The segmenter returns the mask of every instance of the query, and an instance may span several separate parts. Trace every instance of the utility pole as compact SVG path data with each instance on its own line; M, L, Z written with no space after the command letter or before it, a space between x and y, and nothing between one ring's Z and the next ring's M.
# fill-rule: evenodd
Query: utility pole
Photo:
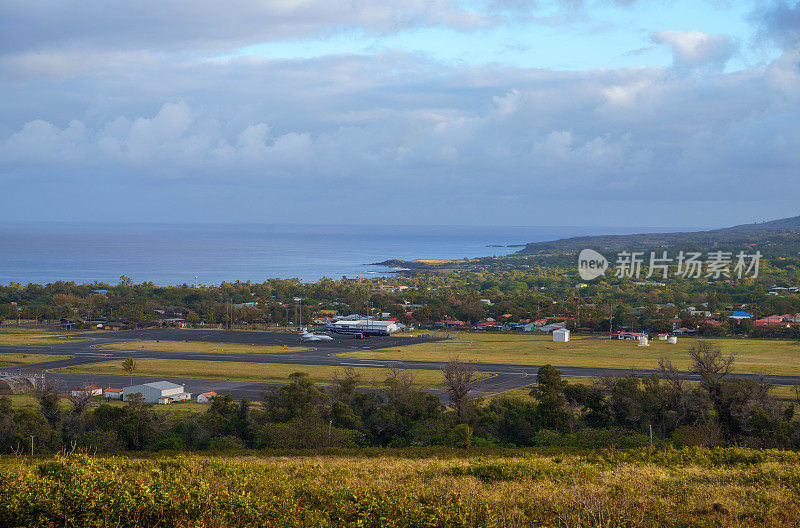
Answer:
M295 305L296 318L295 316L298 326L298 332L302 326L302 298L298 297L294 297Z
M30 448L31 452L31 456L33 456L34 450L34 435L30 435L31 443Z

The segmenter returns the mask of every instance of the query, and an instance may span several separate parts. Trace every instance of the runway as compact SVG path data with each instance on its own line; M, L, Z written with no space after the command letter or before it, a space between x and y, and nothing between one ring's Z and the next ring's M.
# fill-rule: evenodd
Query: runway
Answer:
M81 385L94 384L104 387L124 387L130 383L129 376L71 374L52 371L59 368L127 358L273 363L343 367L384 367L395 366L408 369L441 370L445 362L409 361L340 357L336 354L361 350L393 348L431 341L427 338L397 337L374 337L368 340L356 340L348 336L334 336L334 341L301 343L297 334L273 332L170 329L147 329L106 333L75 333L87 341L42 345L0 346L0 352L64 355L70 358L13 367L12 372L45 372L48 378L57 379L65 391ZM135 340L192 341L265 345L283 345L298 348L297 352L259 353L166 352L136 349L120 350L96 348L97 345ZM540 365L527 365L475 363L475 370L490 375L478 383L474 396L485 397L533 385ZM258 398L266 383L235 381L217 379L161 378L133 376L132 382L136 384L165 379L185 385L187 392L197 393L211 391L223 394L229 393L235 398ZM651 375L655 370L610 369L594 367L565 367L554 365L567 377L598 377L608 373L619 375L634 373L641 376ZM774 375L766 377L772 384L789 385L800 383L800 376ZM698 379L693 374L685 373L686 379ZM443 391L431 391L443 397ZM737 374L743 378L755 375ZM308 346L313 350L299 350Z

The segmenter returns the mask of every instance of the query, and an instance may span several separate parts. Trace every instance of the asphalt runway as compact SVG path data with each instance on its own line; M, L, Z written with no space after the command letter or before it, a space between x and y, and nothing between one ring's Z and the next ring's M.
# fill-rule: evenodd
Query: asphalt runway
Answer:
M48 378L58 380L64 391L87 384L94 384L104 387L124 387L130 384L129 376L73 374L53 372L57 368L128 358L141 359L157 358L162 359L273 363L346 367L384 367L395 366L408 369L441 370L445 362L407 361L337 357L342 353L368 349L396 348L412 344L433 341L427 338L395 337L376 337L366 340L357 340L347 336L334 335L334 341L312 342L302 343L297 334L272 332L170 329L147 329L142 330L101 333L74 334L88 339L84 341L42 345L0 346L0 352L64 355L70 358L14 367L11 372L45 372ZM137 349L132 345L130 350L98 349L96 345L115 342L137 340L191 341L267 345L284 345L299 348L296 352L267 353L243 353L163 352ZM479 382L474 396L484 397L533 385L540 365L523 365L476 363L475 370L490 375ZM258 398L267 383L231 381L217 379L176 379L133 376L133 383L138 384L165 379L185 385L187 392L197 393L209 391L231 395L235 398ZM652 370L609 369L594 367L562 367L555 365L567 377L599 377L607 373L621 375L633 373L644 376L657 372ZM773 384L790 385L800 383L800 376L774 375L766 378ZM685 373L686 379L698 379L693 374ZM443 391L432 391L444 399ZM756 375L740 374L742 378ZM298 350L308 346L313 350Z

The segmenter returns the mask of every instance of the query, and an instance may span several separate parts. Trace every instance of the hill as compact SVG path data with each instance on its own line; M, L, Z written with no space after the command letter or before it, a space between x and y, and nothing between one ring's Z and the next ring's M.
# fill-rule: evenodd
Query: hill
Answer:
M637 234L627 235L607 235L575 237L544 242L530 243L515 254L521 255L534 254L573 253L585 248L600 248L608 250L651 250L663 248L701 250L715 248L743 249L748 246L755 246L767 256L795 255L800 249L800 216L760 223L746 224L705 231Z

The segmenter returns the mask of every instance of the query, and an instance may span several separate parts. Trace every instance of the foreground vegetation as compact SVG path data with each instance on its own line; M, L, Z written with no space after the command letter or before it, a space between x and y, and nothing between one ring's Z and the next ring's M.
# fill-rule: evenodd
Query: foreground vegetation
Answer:
M35 527L68 526L97 527L215 526L238 527L498 527L550 526L555 527L755 527L800 525L800 457L797 453L729 448L688 448L680 449L595 450L575 454L556 452L545 454L520 450L496 452L463 450L405 451L360 454L255 457L245 455L229 459L170 457L150 459L98 458L76 455L42 459L6 458L0 461L0 525Z

